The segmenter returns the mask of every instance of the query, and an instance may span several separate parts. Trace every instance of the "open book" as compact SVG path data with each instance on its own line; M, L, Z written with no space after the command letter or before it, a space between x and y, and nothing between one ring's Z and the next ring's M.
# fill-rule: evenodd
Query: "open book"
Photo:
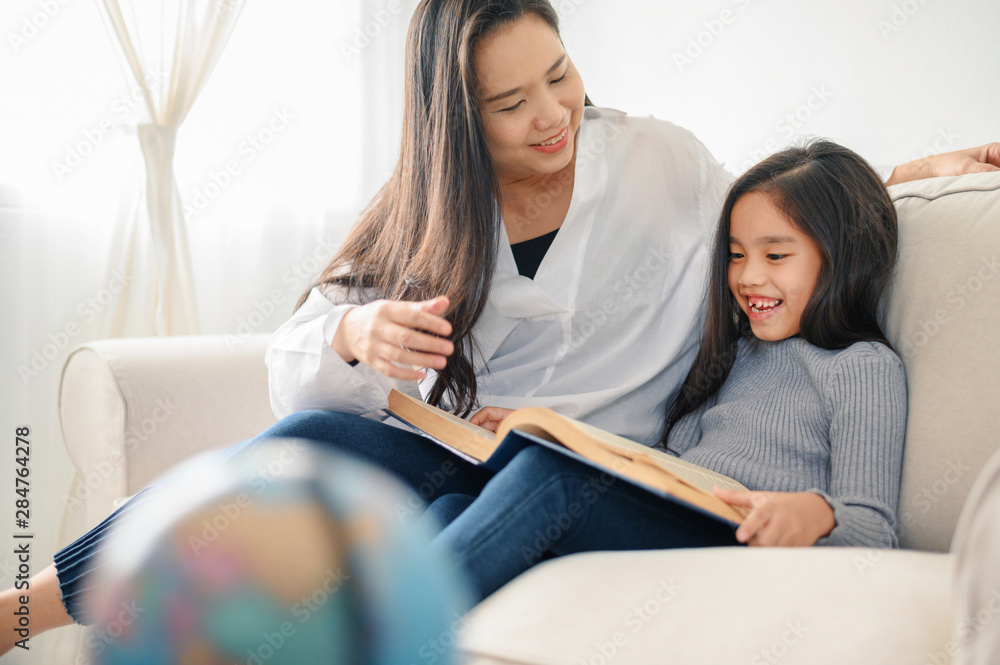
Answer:
M542 407L528 407L515 410L504 419L495 434L454 415L393 389L388 397L388 412L469 462L498 472L521 449L533 444L543 445L613 475L663 498L680 503L729 524L739 524L750 510L731 506L712 495L712 486L743 490L747 489L731 478L681 460L663 452L604 431Z

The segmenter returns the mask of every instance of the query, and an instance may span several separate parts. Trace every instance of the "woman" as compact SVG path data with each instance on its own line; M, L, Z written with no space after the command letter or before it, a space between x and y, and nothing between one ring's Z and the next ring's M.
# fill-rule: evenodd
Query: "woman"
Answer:
M631 118L615 111L586 108L583 82L559 40L557 18L547 0L425 0L415 11L408 36L403 136L398 166L291 319L276 332L267 351L272 405L282 421L259 437L294 436L315 439L393 471L430 502L436 499L434 515L447 523L491 478L410 432L355 415L382 409L389 388L395 386L467 416L480 404L510 408L531 404L547 406L635 440L652 444L656 440L666 397L680 384L693 359L709 236L731 177L690 133L659 120ZM32 633L90 618L83 601L103 535L122 514L141 512L142 494L84 537L57 553L55 562L31 580ZM1000 146L995 144L899 166L890 181L995 168L979 162L1000 163ZM0 595L0 610L8 617L23 590ZM0 653L11 648L9 631L3 630ZM472 418L489 425L489 409ZM252 441L223 452L231 456Z

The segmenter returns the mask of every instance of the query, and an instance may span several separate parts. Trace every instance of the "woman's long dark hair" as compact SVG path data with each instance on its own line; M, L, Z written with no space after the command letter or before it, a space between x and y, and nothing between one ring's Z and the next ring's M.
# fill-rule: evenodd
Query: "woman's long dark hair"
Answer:
M484 37L530 13L541 18L558 33L558 16L547 0L424 0L416 9L409 25L406 48L403 124L400 153L394 172L363 212L332 261L299 299L299 308L312 288L319 285L331 298L346 287L350 301L363 302L379 299L418 301L445 294L451 302L446 316L452 325L455 350L444 369L439 372L428 401L436 406L444 401L454 412L467 416L476 405L475 346L472 331L482 313L491 286L501 234L500 195L497 174L490 157L481 122L479 90L475 76L473 56L475 45Z
M730 225L732 211L739 198L751 192L764 192L798 229L815 242L821 252L822 264L815 288L802 314L799 335L808 342L824 349L841 349L861 340L889 344L876 319L880 300L889 285L897 256L897 228L895 208L879 176L865 160L849 149L828 141L818 140L801 147L793 147L770 156L739 177L731 187L726 198L714 243L702 340L694 364L673 400L669 401L660 443L665 446L671 429L685 415L696 410L722 387L735 361L738 339L752 336L749 320L729 291L728 276Z

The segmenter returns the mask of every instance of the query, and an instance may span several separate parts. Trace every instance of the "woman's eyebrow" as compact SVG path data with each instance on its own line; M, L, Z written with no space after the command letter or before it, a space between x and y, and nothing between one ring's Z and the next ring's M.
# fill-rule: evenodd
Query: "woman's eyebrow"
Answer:
M514 95L520 92L523 88L519 87L491 97L483 101L483 103L488 104ZM545 75L550 75L561 66L568 56L564 52L561 57L548 69Z

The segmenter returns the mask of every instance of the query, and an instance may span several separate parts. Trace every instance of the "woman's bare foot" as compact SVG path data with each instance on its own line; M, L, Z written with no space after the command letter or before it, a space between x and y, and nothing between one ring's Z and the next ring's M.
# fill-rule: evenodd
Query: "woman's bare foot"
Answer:
M14 588L0 593L0 656L13 649L20 640L25 639L25 635L17 632L22 628L15 613L25 604L28 608L28 637L36 636L49 629L73 623L62 602L55 565L51 564L31 578L28 589L19 590ZM21 603L21 596L26 596L27 603Z

